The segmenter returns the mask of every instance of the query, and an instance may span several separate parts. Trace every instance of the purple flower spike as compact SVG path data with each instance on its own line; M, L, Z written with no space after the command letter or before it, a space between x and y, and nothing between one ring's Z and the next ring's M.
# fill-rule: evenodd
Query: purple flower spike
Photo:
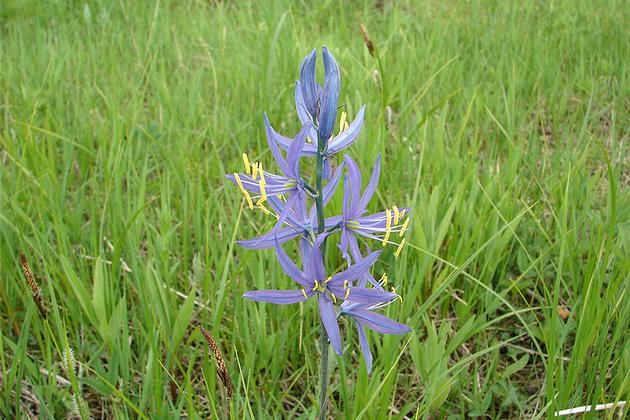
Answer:
M227 179L238 186L251 209L258 208L276 219L271 230L255 238L237 241L241 246L252 249L274 248L281 270L298 286L288 290L269 289L248 291L242 296L254 301L283 305L304 302L316 297L322 328L322 353L327 354L326 338L339 356L343 353L343 346L338 322L342 315L352 320L357 327L360 346L369 374L372 369L373 360L365 327L383 334L401 334L411 331L409 327L375 312L400 298L395 289L386 290L387 278L385 273L378 282L370 273L382 250L371 250L361 237L377 240L383 245L400 241L395 252L397 257L405 242L404 234L408 230L410 209L394 207L369 215L367 209L379 182L381 160L379 155L363 192L361 170L348 155L334 170L333 161L336 155L354 143L360 134L364 123L365 106L361 106L354 120L348 124L345 111L339 119L339 131L335 134L339 108L340 72L337 62L327 48L323 47L322 54L324 70L323 86L316 81L317 51L313 50L303 60L295 93L296 110L303 127L293 139L275 131L265 113L264 122L267 144L280 171L276 174L265 171L260 163L253 162L243 153L244 172L228 175ZM328 272L321 249L336 250L324 245L327 238L340 233L337 246L348 265L337 272ZM302 178L302 157L317 157L314 183ZM330 213L327 209L342 179L344 190L341 214ZM301 264L296 263L282 246L293 239L297 239Z

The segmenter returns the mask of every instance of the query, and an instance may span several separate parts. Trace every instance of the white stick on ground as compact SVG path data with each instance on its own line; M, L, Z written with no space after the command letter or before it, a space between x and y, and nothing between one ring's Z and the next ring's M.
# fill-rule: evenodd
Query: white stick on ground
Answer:
M565 416L573 414L585 413L585 412L605 410L609 409L622 408L626 405L626 401L619 401L619 402L603 404L597 404L594 408L590 405L586 406L582 406L568 409L565 409L554 413L554 416Z

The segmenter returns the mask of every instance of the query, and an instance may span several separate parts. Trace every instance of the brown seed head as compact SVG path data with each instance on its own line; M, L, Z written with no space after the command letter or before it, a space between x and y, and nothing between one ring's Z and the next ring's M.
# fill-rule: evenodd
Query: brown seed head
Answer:
M26 258L24 254L20 254L20 263L25 277L29 287L32 292L33 299L37 307L39 312L43 319L46 319L46 311L42 301L41 290L38 285Z
M226 389L228 398L232 399L233 391L233 386L230 378L229 373L226 367L224 358L217 344L210 334L202 327L200 327L201 332L202 332L209 347L212 352L217 364L217 371L218 375Z

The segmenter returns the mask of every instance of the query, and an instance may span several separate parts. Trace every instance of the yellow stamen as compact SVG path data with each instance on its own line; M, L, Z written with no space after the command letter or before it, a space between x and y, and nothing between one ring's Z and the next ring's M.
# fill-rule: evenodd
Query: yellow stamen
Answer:
M410 219L407 218L403 224L399 233L399 237L402 237L406 231L407 231L410 220Z
M403 239L398 246L395 252L395 257L397 258L399 255L406 241L406 238L403 238Z
M406 213L406 209L402 209L400 212L400 216L401 220L405 215Z
M391 286L393 287L391 287L391 292L394 293L396 293L396 287Z
M267 198L267 194L265 189L266 183L266 182L262 168L262 164L259 164L260 173L260 177L259 186L261 192L261 196L257 203L257 205L261 205L265 202Z
M348 282L349 284L348 280L345 280L344 283L344 289L347 288L348 288Z
M347 127L347 123L346 121L347 115L345 111L341 113L340 122L340 128L339 133L343 132L343 130Z
M387 244L391 231L392 223L392 216L391 211L390 209L386 209L386 218L387 216L386 225L386 230L385 235L382 242L382 246L384 246Z
M311 136L307 136L306 142L308 143L312 143L312 141L310 137Z
M246 153L243 153L242 156L243 161L245 168L245 170L247 174L251 174L251 164Z
M333 300L333 301L336 305L337 301L336 296L333 294L331 294L331 296Z
M381 282L382 286L386 286L388 281L388 278L386 273L383 273L383 274L379 282L380 284Z
M327 284L330 280L331 282L332 277L329 277L322 283Z
M313 289L311 290L315 291L318 290L320 286L319 287L319 283L316 279L315 281L315 285Z
M403 299L401 295L398 295L398 299L400 300L401 304L403 303Z
M302 288L301 291L303 295L305 298L306 299L308 299L308 297L306 293L304 288Z
M244 195L247 201L248 205L250 209L253 209L253 203L251 198L247 190L244 188L239 175L238 173L234 173L235 180L236 180L239 187L239 188Z
M253 164L253 168L252 179L255 180L256 180L258 174L259 168L258 164L257 162Z
M347 287L346 292L344 298L344 300L347 300L350 293L350 290L352 289L348 288Z
M399 221L400 217L400 213L399 210L396 205L393 206L394 216L394 225L397 225Z

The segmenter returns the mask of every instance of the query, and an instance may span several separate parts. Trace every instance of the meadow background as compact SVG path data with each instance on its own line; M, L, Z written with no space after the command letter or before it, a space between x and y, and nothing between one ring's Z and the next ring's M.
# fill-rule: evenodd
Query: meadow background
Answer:
M319 322L314 304L278 307L241 299L247 289L291 286L269 252L251 252L233 243L269 229L273 221L244 207L238 190L224 181L224 174L240 169L243 150L272 169L263 131L263 110L280 131L292 135L299 129L292 98L301 60L311 49L329 46L342 70L341 104L352 115L366 103L366 126L350 154L368 171L379 152L384 156L381 186L371 208L408 205L414 209L408 247L397 260L389 247L375 272L387 271L405 302L388 307L386 314L413 327L407 336L370 336L375 357L374 373L367 377L353 327L343 326L345 356L332 358L331 410L339 418L545 418L562 408L630 399L630 273L630 73L630 5L623 1L260 1L73 1L3 0L0 7L0 417L60 418L77 415L71 394L80 392L93 416L108 418L240 417L315 418ZM197 325L209 329L223 351L236 389L229 404ZM25 254L41 287L49 317L41 319L19 266L19 253ZM75 378L61 369L64 347L72 347L80 366ZM358 30L365 24L383 65L370 55Z

